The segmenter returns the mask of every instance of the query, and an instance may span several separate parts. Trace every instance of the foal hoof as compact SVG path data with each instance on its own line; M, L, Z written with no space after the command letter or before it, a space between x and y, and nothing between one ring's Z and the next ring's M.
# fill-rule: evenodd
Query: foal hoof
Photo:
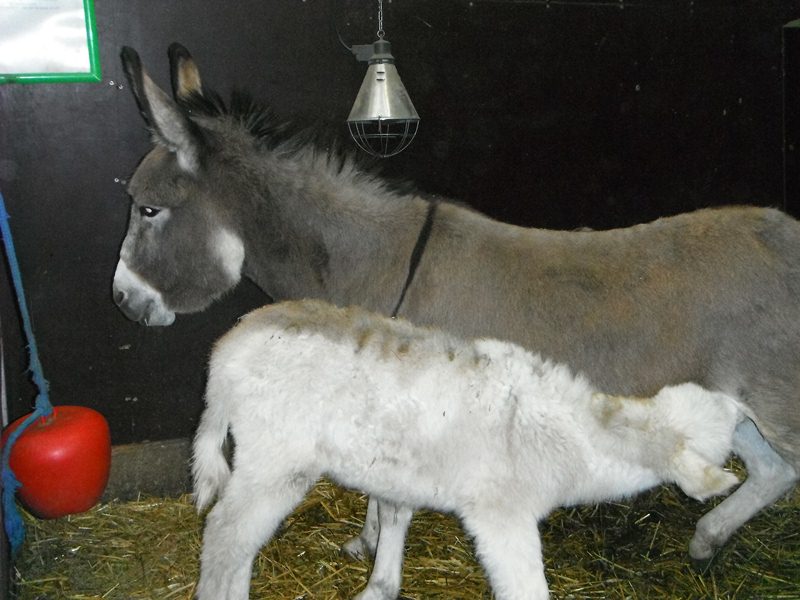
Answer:
M374 551L370 549L365 541L359 536L352 538L342 545L342 553L354 560L359 561L365 561L374 555Z

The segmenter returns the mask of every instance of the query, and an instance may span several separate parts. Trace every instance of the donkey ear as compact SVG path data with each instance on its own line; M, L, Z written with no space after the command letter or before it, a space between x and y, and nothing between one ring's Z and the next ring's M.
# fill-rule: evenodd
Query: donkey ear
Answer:
M202 136L199 129L165 92L155 84L143 68L137 52L129 47L123 47L121 54L123 66L141 114L151 129L157 142L176 154L180 167L187 171L196 173L199 168L202 148Z
M194 60L189 52L185 47L178 43L174 43L170 45L168 52L171 71L171 79L173 95L176 100L183 100L188 98L194 94L202 95L202 84L198 68Z

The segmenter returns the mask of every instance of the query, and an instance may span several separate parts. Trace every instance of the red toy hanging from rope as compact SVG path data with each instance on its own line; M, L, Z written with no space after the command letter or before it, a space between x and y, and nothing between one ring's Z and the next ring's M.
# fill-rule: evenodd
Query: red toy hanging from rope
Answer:
M38 418L20 435L12 449L10 457L10 466L21 485L17 492L18 499L36 516L42 518L55 518L86 511L99 501L107 483L110 469L110 433L106 420L101 414L87 407L75 406L54 406L51 416ZM3 446L11 433L22 424L26 417L15 420L3 433L2 441Z

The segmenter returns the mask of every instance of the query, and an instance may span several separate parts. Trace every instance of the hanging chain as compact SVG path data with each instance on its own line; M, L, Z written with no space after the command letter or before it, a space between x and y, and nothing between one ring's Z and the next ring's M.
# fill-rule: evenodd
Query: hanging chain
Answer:
M377 34L378 38L383 39L385 35L385 32L383 26L383 0L378 0L378 29Z

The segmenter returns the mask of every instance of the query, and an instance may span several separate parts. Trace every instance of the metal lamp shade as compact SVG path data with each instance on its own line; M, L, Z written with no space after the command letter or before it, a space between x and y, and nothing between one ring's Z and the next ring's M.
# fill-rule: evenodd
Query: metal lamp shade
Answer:
M378 43L375 44L375 54L370 58L368 69L347 121L352 137L361 149L376 156L387 157L399 153L409 145L416 134L420 118L400 78L391 55L388 51L388 42L381 40L381 54L378 54Z

